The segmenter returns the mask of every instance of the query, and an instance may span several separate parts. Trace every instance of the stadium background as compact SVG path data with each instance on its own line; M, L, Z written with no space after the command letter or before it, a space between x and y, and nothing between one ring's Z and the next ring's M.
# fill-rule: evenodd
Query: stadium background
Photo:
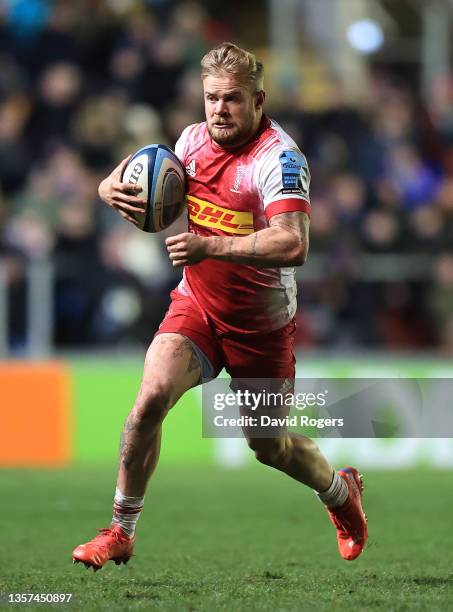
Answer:
M98 201L97 184L122 157L153 141L172 146L184 127L203 118L198 66L201 55L218 42L229 39L254 51L266 64L267 111L293 136L309 159L312 176L311 248L308 263L298 271L299 297L297 349L299 376L364 376L451 377L453 349L453 141L452 2L445 0L273 0L182 2L174 0L0 0L0 356L0 428L2 432L0 480L6 493L23 501L33 516L41 507L36 497L21 490L21 481L37 494L65 500L74 485L80 514L71 541L91 526L98 484L104 501L96 516L103 522L114 479L119 432L139 384L143 353L167 306L169 290L177 284L180 273L170 267L160 235L143 235ZM190 482L203 495L200 477L212 484L203 465L212 465L213 475L246 493L262 476L241 443L201 439L200 394L193 390L179 404L166 421L161 470L170 483ZM434 492L448 483L449 472L435 473L453 466L453 443L449 440L367 440L359 441L324 441L332 461L359 461L362 467L394 468L423 466ZM396 478L376 472L377 491L396 490ZM407 503L420 503L414 477L405 475ZM167 234L184 227L182 219ZM163 501L171 499L160 484Z

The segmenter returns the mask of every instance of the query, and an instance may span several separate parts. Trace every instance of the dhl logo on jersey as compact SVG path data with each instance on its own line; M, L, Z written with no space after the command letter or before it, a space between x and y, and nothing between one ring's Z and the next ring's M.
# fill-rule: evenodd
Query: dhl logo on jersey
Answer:
M189 217L192 222L200 226L216 228L228 233L240 235L246 235L254 232L253 221L253 212L236 211L224 208L193 196L187 195L186 197L189 210Z

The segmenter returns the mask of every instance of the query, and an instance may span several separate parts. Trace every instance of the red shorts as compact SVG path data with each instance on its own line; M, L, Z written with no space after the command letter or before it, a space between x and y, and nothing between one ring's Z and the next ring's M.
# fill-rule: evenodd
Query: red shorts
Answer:
M215 377L224 367L232 378L294 378L295 374L294 339L296 326L293 319L285 327L271 332L246 334L230 331L219 331L214 323L190 296L185 296L176 289L171 292L172 302L156 334L169 333L178 333L190 339L204 354L212 365Z

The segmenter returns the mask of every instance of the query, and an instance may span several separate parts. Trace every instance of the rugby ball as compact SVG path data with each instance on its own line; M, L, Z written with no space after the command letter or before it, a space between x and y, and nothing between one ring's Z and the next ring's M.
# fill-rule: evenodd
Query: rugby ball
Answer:
M158 232L168 227L178 218L185 208L185 201L186 183L184 167L171 149L161 144L152 144L144 147L135 153L125 168L122 178L123 182L138 184L143 190L137 195L146 201L146 210L144 215L132 213L143 231L153 233Z

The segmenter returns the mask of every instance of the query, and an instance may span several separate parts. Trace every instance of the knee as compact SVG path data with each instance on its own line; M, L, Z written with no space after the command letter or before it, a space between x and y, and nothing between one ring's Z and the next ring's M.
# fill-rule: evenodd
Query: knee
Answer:
M254 451L256 459L261 463L273 467L277 467L281 464L286 452L286 438L253 438L248 440L248 446Z
M133 409L134 420L143 425L148 426L161 423L164 419L172 405L170 392L165 386L155 385L142 386Z

